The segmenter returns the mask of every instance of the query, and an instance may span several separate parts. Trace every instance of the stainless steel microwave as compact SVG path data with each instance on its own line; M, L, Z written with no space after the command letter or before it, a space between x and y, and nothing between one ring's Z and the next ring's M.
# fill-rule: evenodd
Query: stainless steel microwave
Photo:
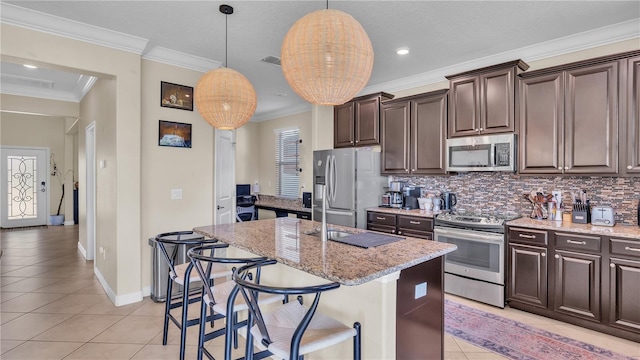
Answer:
M499 171L516 172L516 134L501 134L495 135L464 137L449 139L446 142L446 170L453 172L488 171Z

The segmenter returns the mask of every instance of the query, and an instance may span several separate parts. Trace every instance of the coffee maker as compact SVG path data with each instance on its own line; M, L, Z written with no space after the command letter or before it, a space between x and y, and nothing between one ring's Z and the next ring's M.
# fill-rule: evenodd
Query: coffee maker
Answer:
M389 185L389 202L390 202L389 206L393 208L403 208L403 189L407 183L403 182L397 181L392 181Z
M403 204L402 208L408 210L418 209L419 207L418 198L420 198L422 189L421 187L411 186L405 186L403 189Z

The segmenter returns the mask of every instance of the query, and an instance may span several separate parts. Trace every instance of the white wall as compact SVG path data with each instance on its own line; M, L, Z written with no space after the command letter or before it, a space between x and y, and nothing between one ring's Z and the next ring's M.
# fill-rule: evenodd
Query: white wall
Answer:
M202 73L143 59L142 63L141 170L141 220L142 236L140 240L141 253L142 287L150 285L151 273L149 238L163 232L189 230L197 226L213 224L213 196L214 128L204 121L195 108L191 111L162 107L159 103L160 85L161 81L169 82L194 87ZM181 148L158 146L158 134L159 120L165 120L192 124L192 148ZM171 189L182 189L182 200L171 200Z

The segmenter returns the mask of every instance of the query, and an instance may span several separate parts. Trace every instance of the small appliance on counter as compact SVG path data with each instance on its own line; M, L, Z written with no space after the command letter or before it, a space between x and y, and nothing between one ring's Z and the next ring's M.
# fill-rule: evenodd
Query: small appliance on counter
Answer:
M304 208L310 208L312 207L312 203L311 192L303 192L302 195L302 203Z
M403 189L403 204L402 208L408 210L418 209L419 207L418 198L420 198L422 189L421 187L411 186L405 186Z
M457 197L456 193L450 192L445 192L443 195L442 203L443 205L443 209L446 210L453 210L453 208L457 203Z
M601 206L597 206L592 208L591 213L591 221L592 225L611 226L615 226L614 212L611 207Z
M389 191L388 193L390 197L390 207L395 208L402 208L404 203L403 194L403 190L406 185L406 182L396 181L391 181L389 184Z

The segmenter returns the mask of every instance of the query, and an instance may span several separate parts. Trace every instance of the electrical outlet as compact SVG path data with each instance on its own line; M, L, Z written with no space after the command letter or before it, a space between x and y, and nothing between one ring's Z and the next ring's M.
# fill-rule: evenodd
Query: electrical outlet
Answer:
M415 287L414 299L418 299L422 297L426 296L427 292L427 283L425 282L418 284Z
M182 189L172 189L171 192L171 199L173 200L177 200L182 199Z

